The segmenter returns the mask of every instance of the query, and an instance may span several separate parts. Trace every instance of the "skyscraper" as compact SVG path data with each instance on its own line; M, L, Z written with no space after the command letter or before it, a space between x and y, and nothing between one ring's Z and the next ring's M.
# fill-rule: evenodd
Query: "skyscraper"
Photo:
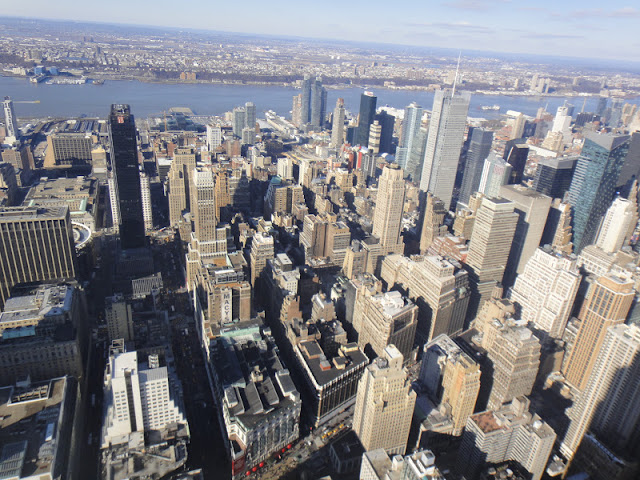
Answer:
M183 219L184 212L189 210L189 178L196 166L196 157L195 152L192 148L184 147L174 149L174 157L169 172L168 177L169 183L168 187L169 217L170 225L175 226L179 224Z
M404 249L404 245L400 235L402 227L402 219L405 195L405 184L402 170L398 165L393 164L384 166L382 174L380 178L376 205L374 214L372 234L380 238L380 243L383 249L388 253L403 253Z
M374 121L377 121L380 126L380 132L379 153L392 153L392 142L395 123L395 117L384 110L374 116Z
M345 117L344 98L338 98L336 104L333 114L332 125L331 146L335 148L339 148L343 144L344 140L344 129Z
M76 277L76 256L68 206L51 208L29 207L8 207L0 208L0 308L3 307L12 287L20 283L29 283L47 280L70 279Z
M551 248L538 248L526 264L522 273L518 275L514 286L509 292L509 298L520 306L520 316L536 329L552 338L560 339L564 333L565 327L570 316L581 279L579 271L576 266L576 259L561 253L554 252Z
M270 235L257 232L252 238L250 257L251 283L252 287L256 288L256 285L261 275L267 264L267 259L273 258L274 254L274 239Z
M13 107L13 103L10 97L6 96L4 97L3 106L5 123L6 131L6 136L11 137L16 140L19 140L20 132L18 127L17 118Z
M470 270L470 281L472 296L467 315L468 318L473 318L484 301L489 298L495 286L502 281L503 276L518 219L518 215L514 211L514 203L505 199L484 197L477 211L467 257L467 265Z
M569 204L562 202L560 198L555 198L552 203L549 212L547 220L541 241L541 245L551 245L554 250L558 252L562 252L566 254L571 254L573 250L571 220L571 208Z
M129 352L115 352L109 359L109 366L105 378L104 393L105 403L110 407L105 409L106 415L104 426L104 440L107 446L112 443L117 444L121 437L137 432L146 432L163 430L173 423L187 425L179 392L179 386L173 383L175 379L170 376L167 366L161 367L151 361L147 364L140 362L136 351ZM158 362L157 355L154 362Z
M577 254L586 246L593 243L602 217L606 212L613 199L620 171L627 154L630 136L624 135L600 134L585 131L585 142L576 167L569 192L569 202L573 209L573 243Z
M300 126L306 125L310 122L311 114L312 93L313 85L313 81L309 75L305 75L302 85L302 90L300 104Z
M500 196L513 202L515 212L519 217L507 264L503 281L505 288L513 285L516 275L523 272L526 264L540 244L552 200L548 197L522 185L506 185L500 188Z
M450 209L454 184L466 126L466 122L470 99L470 93L465 92L455 95L453 90L439 90L435 94L420 183L420 191L430 191L444 202L445 208Z
M596 245L607 253L614 253L618 252L625 242L626 239L630 238L635 228L638 221L638 208L636 202L619 197L614 200L614 201L609 209L608 209L603 221L596 241Z
M426 203L422 229L420 239L420 251L424 254L432 244L434 239L439 236L443 236L447 234L447 229L444 225L444 220L447 214L447 210L444 208L444 204L441 200L429 193L428 192Z
M232 111L232 129L234 137L238 138L242 138L242 131L246 125L246 111L244 107L235 107Z
M484 161L484 163L478 191L489 197L497 197L502 186L507 184L511 175L512 168L509 164L494 153L490 153L488 157Z
M367 368L359 384L354 414L353 430L358 436L366 451L382 448L389 454L405 454L406 447L412 415L416 399L416 394L412 389L406 372L403 368L403 356L395 346L390 345L385 348L382 356L374 360Z
M502 405L510 402L517 397L530 395L539 369L541 347L538 339L529 328L519 325L515 325L511 320L503 323L492 320L485 325L484 335L492 336L494 339L488 352L488 357L492 365L492 376L491 389L488 401L488 409L498 409Z
M552 198L563 198L564 194L569 190L577 161L577 157L561 157L557 158L544 158L539 161L537 168L533 185L533 189Z
M411 150L407 152L408 159L407 157L406 175L411 178L413 182L419 183L420 181L428 137L428 129L426 128L420 127L413 141Z
M474 414L468 418L458 457L458 466L468 479L475 479L484 465L500 463L510 460L516 461L531 474L531 480L540 480L544 472L556 438L554 430L537 415L528 412L530 403L525 397L521 397L508 404L497 409Z
M371 92L368 91L361 94L360 107L358 121L358 126L356 132L355 144L358 144L363 146L367 146L369 142L369 134L370 128L373 123L376 111L377 97Z
M249 128L253 130L255 135L256 121L257 120L256 113L256 108L254 103L250 102L245 102L245 124L243 128Z
M358 344L368 355L383 356L383 350L392 343L405 357L409 357L414 343L417 324L418 307L412 301L405 297L398 291L392 291L382 294L372 295L366 292L357 292L353 316L353 327L358 334Z
M490 152L493 140L493 132L479 128L473 128L467 154L466 163L461 187L459 195L458 202L467 206L471 195L479 190L480 182L485 160L488 156Z
M211 170L207 169L199 170L195 168L190 173L190 195L191 211L194 228L193 232L201 246L209 242L215 242L217 238L217 227L218 221L217 214L215 190L215 175ZM212 254L219 249L215 249L209 252L205 251L200 251L201 255ZM226 244L221 252L217 252L222 255L226 254Z
M150 180L148 176L145 172L141 170L140 175L140 180L141 196L143 212L143 217L146 231L149 231L153 229L153 217L151 197L151 191Z
M529 146L520 139L511 140L506 143L503 158L512 168L508 183L517 185L522 183L527 162L529 150Z
M312 83L310 113L309 123L315 127L322 127L324 123L326 114L327 91L322 85L321 77L317 77L315 81Z
M368 149L375 155L380 154L380 145L382 130L382 128L378 120L374 120L373 124L370 127Z
M640 329L637 325L620 324L609 328L605 331L601 347L598 352L593 351L594 365L585 387L567 413L570 422L567 433L560 447L562 454L569 459L573 457L586 433L590 431L594 433L597 439L615 452L637 460L639 451L640 398Z
M124 104L112 104L108 122L108 127L110 140L111 162L115 191L116 206L119 213L119 229L122 249L139 248L145 246L145 231L141 192L135 122L129 106Z
M214 151L222 145L222 131L220 125L208 124L206 128L207 136L207 147L210 152Z
M469 287L468 274L455 260L429 255L413 259L400 255L388 255L383 260L380 277L389 285L399 285L419 307L418 324L416 333L417 343L424 344L441 334L454 335L463 329L465 316L469 301Z
M450 338L445 333L438 336L425 345L421 365L419 377L419 384L436 404L443 405L445 410L450 411L453 424L453 436L461 435L468 418L474 411L480 387L480 368L477 362L465 352Z
M634 298L635 294L633 281L624 279L614 274L608 274L599 278L590 286L578 317L580 324L575 340L564 367L564 374L567 382L579 390L583 390L588 382L608 328L623 323L628 313Z
M402 131L398 147L396 153L396 161L403 170L406 170L409 157L413 147L414 141L420 129L424 109L415 103L412 103L404 109L404 116L402 124Z
M299 127L309 124L315 127L321 127L324 122L326 111L327 90L322 85L322 81L320 77L313 79L308 75L305 75L302 85L302 92L298 100L294 96L294 124L298 113L296 110L299 103Z

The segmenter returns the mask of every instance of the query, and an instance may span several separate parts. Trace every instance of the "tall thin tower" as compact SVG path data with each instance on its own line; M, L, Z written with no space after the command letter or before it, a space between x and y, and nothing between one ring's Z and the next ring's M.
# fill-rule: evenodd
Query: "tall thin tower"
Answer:
M613 274L609 274L599 278L590 287L578 317L581 322L572 348L566 363L564 374L567 381L579 390L583 390L590 378L594 364L608 328L624 322L635 296L634 285L633 281L624 279Z
M14 112L13 103L10 97L6 96L4 97L3 106L6 127L7 131L7 137L12 137L19 140L20 133L17 122L17 119Z
M376 111L377 97L371 92L364 92L361 96L358 125L356 135L355 143L363 146L367 146L369 142L369 138L370 128L373 123Z
M463 92L456 95L454 91L448 89L436 92L433 107L423 165L420 186L421 191L430 191L444 202L446 208L450 209L454 184L465 131L467 115L470 101L470 93Z
M108 122L108 126L110 142L112 173L114 179L115 197L119 213L121 246L124 249L138 248L145 246L145 229L141 193L135 123L128 104L112 104Z
M412 103L404 109L404 118L402 124L402 133L400 137L400 141L396 153L396 163L405 171L414 144L414 140L417 136L420 129L423 113L423 109L415 103Z
M374 214L373 229L373 234L380 238L380 243L383 249L387 253L403 253L403 243L400 237L405 194L405 183L403 177L403 172L401 168L395 164L385 165L380 179L376 205Z
M467 314L468 318L472 318L482 305L491 295L495 286L502 281L510 249L514 236L518 219L518 215L514 211L514 203L508 200L500 198L483 198L482 203L476 214L476 218L469 246L469 252L467 258L467 265L470 271L471 300Z
M344 138L344 129L345 117L344 98L338 98L336 104L333 114L332 129L331 142L331 146L335 148L339 148L343 144Z

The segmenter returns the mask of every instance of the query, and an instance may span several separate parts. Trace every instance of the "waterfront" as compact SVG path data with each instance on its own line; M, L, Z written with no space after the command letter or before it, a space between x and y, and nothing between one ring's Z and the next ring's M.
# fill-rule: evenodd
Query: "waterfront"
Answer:
M292 97L301 92L293 87L249 85L142 83L138 81L107 81L102 85L62 85L32 84L26 79L13 77L0 77L0 97L9 96L15 100L40 100L38 104L16 104L17 117L28 118L94 116L106 117L111 103L127 103L131 105L134 114L139 117L158 114L172 107L189 107L198 115L219 115L249 101L255 102L259 114L267 110L275 110L278 114L289 117L292 103ZM472 94L469 117L498 118L508 110L520 111L527 115L535 116L538 108L547 106L549 112L555 113L556 108L566 100L574 105L577 113L582 109L584 97L552 97L492 95ZM371 90L378 96L378 106L388 105L397 108L402 108L414 101L428 110L432 107L434 92L376 88ZM348 110L357 113L362 88L353 87L342 89L332 89L328 90L327 111L331 111L338 97L343 97ZM598 101L598 97L587 97L585 111L594 111ZM497 104L501 107L499 111L482 111L480 106ZM639 103L640 98L634 98L628 102Z

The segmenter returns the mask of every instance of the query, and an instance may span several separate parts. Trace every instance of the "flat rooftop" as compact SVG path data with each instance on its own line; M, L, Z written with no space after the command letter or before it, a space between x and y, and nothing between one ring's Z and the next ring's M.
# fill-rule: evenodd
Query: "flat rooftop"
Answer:
M18 387L0 388L0 478L27 478L44 475L51 472L61 442L67 443L69 438L60 438L59 430L67 388L68 377L63 377L52 380Z
M312 373L317 384L321 386L329 383L362 365L366 365L370 362L368 358L355 342L347 344L342 347L342 355L337 355L333 358L327 358L324 352L316 340L301 342L298 346L308 366Z

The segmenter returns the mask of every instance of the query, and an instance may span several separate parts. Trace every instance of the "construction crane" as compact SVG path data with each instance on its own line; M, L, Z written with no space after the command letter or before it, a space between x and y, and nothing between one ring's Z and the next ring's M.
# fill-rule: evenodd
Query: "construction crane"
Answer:
M40 100L24 101L15 101L14 99L13 103L33 104L37 104L41 103Z

